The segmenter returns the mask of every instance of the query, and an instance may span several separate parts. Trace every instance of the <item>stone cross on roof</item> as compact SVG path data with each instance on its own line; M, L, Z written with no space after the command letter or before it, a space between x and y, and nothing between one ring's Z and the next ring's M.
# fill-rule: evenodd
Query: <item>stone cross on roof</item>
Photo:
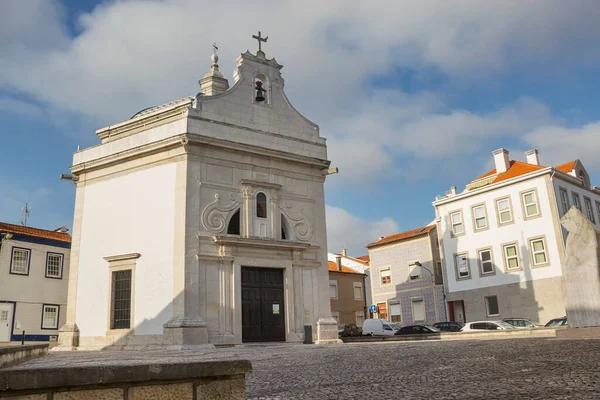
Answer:
M257 51L262 52L261 46L261 42L265 42L266 43L268 39L268 36L263 38L261 36L261 31L258 31L258 36L254 35L252 37L253 39L257 39L258 41L259 50Z

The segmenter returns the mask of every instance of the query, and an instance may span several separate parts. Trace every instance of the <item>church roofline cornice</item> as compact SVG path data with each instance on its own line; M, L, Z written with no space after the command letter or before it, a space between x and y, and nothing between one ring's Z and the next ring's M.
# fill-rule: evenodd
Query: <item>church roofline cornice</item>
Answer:
M156 109L156 110L145 115L136 117L135 116L128 120L97 130L96 135L102 140L108 139L114 137L119 137L127 136L125 134L146 127L151 124L155 124L163 120L172 118L172 117L180 115L183 119L194 101L192 97L188 97L174 102L175 104L161 108L163 106L151 107Z
M318 166L320 168L325 168L330 165L330 161L313 158L269 149L257 146L194 134L180 134L165 139L140 146L93 160L73 165L70 169L72 173L79 174L96 169L103 168L129 160L172 149L180 146L197 145L207 145L245 152L306 164Z

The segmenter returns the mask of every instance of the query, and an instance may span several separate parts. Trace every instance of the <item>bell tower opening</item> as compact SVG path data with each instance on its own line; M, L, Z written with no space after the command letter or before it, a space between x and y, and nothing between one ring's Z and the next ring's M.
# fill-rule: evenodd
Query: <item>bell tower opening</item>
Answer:
M257 74L254 79L254 83L255 95L254 102L262 104L269 104L268 91L268 81L266 76L262 74Z

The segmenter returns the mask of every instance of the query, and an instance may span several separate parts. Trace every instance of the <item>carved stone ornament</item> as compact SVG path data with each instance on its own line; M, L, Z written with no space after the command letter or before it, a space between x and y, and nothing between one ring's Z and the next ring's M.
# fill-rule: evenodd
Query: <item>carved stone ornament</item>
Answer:
M204 209L202 213L202 223L206 230L213 233L221 233L226 227L227 218L230 212L241 206L241 201L239 193L229 193L230 203L226 205L219 205L220 197L220 193L214 194L215 200Z
M292 203L287 200L281 200L279 203L279 208L289 221L291 228L294 232L295 239L302 241L308 241L311 237L313 233L312 225L307 217L303 214L302 209L298 212L292 210Z

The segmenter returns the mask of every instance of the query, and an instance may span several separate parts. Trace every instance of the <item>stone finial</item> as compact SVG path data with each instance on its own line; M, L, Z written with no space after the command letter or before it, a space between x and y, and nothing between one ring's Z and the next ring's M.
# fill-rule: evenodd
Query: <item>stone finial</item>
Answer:
M211 96L226 92L229 88L228 80L224 77L222 73L220 72L218 62L219 58L216 52L216 47L214 52L211 56L211 68L209 72L199 81L201 93L206 96Z

